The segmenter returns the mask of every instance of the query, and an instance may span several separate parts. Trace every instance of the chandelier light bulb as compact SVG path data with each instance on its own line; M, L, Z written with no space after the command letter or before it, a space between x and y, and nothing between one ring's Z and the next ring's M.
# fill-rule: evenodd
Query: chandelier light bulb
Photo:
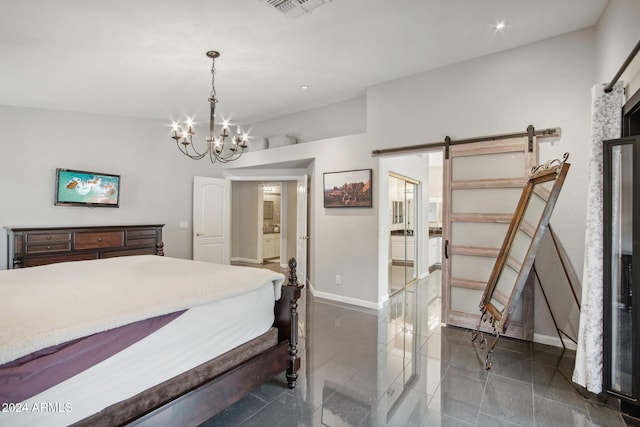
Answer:
M501 31L506 27L506 23L504 21L500 21L496 23L493 28L494 28L495 31Z

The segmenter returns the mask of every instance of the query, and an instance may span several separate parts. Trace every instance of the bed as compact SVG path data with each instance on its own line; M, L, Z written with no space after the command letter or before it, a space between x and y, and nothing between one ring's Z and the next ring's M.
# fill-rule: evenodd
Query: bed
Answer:
M0 426L106 425L198 425L271 378L285 371L289 388L295 387L300 363L297 354L297 303L301 290L295 274L296 261L291 259L289 277L263 269L229 266L151 255L136 255L85 261L67 262L0 272L0 287L5 296L0 303ZM60 357L44 367L43 359ZM86 354L98 361L85 362ZM32 380L40 372L44 380ZM108 343L121 345L113 350Z

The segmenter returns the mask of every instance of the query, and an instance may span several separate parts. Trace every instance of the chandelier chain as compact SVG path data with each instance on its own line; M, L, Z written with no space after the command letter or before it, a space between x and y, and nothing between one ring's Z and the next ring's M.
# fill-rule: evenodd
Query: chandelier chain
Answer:
M210 94L211 98L215 99L216 95L215 84L215 76L216 72L215 65L215 59L212 59L211 74L212 74L211 83L212 88Z

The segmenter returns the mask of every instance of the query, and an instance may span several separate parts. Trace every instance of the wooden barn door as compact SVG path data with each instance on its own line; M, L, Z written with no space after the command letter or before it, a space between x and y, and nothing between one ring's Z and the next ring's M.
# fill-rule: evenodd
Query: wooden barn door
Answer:
M537 164L537 144L534 137L531 145L528 136L514 138L470 143L445 147L443 171L444 175L444 198L443 239L444 243L442 317L446 324L475 329L479 319L479 304L484 290L531 167ZM532 339L532 288L528 284L506 335L524 339Z

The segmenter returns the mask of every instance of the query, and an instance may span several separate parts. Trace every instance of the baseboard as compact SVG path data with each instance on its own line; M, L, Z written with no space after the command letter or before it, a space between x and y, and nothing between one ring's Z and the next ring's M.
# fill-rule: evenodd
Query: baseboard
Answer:
M378 303L363 300L329 293L319 291L315 290L313 286L309 282L308 286L310 291L314 297L322 298L323 299L356 306L375 310L379 310L382 308L385 301Z
M545 335L534 333L533 342L544 344L561 348L563 348L561 339L557 336L553 336ZM572 350L576 350L577 346L574 342L569 339L565 337L564 341L566 348Z
M232 257L231 260L231 262L241 262L254 264L261 265L262 263L255 259L251 259L240 257Z

